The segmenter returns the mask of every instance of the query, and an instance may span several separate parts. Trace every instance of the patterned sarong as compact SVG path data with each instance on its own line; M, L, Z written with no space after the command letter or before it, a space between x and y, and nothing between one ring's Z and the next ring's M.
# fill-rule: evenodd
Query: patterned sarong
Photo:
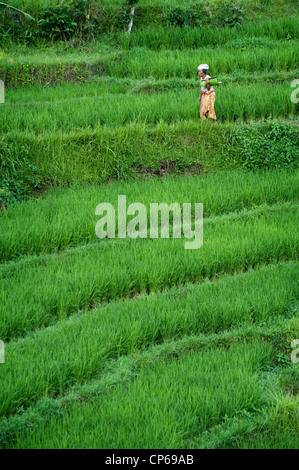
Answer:
M206 118L208 118L216 120L216 116L214 108L215 98L215 94L214 90L209 91L205 92L204 93L201 98L200 115L201 120L206 120Z

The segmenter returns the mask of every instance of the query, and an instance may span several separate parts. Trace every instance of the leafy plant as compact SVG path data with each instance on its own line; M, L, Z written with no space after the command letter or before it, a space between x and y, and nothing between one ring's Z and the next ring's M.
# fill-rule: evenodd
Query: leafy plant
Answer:
M259 135L249 137L248 131L243 128L238 132L243 142L243 149L241 157L244 167L251 169L267 169L295 167L298 161L299 153L297 142L298 142L298 135L295 129L284 124L276 122L271 124L270 129L267 133L260 133Z
M26 198L35 187L39 186L40 180L37 175L37 168L31 164L28 157L29 153L29 149L26 145L16 147L12 144L8 144L4 141L0 141L0 204L5 206L10 203L14 203L19 202Z
M15 41L25 41L28 43L34 43L33 39L36 38L37 23L33 17L27 13L19 9L5 3L0 2L0 9L1 13L0 26L0 35L4 39L9 39Z
M189 8L189 25L195 27L199 27L209 25L211 22L209 9L200 3L196 5L190 10Z
M0 7L3 7L12 9L25 16L26 19L30 20L34 20L34 18L32 16L25 12L19 9L2 2L0 2Z
M207 7L200 3L189 8L181 6L177 6L171 9L166 10L166 14L165 14L167 23L172 26L180 26L180 27L188 25L192 27L199 27L209 25L207 26L215 27L230 26L228 27L241 26L245 16L245 11L243 7L237 5L231 2L228 2L221 6L217 6Z
M70 5L66 4L62 4L57 6L49 6L44 10L42 19L39 20L40 34L44 37L50 38L51 40L58 39L62 39L66 41L75 33L78 23L74 19L72 13L72 9Z
M76 23L76 28L82 38L83 34L87 33L89 37L91 30L95 27L94 18L96 11L95 5L88 0L74 0L71 6L71 12L74 23Z
M186 23L186 19L187 13L186 8L177 6L172 9L167 11L166 16L167 23L172 26L184 26Z
M232 2L228 2L221 6L217 6L212 10L212 14L214 18L216 26L228 26L230 27L241 26L244 20L245 16L245 10L243 7L236 4Z

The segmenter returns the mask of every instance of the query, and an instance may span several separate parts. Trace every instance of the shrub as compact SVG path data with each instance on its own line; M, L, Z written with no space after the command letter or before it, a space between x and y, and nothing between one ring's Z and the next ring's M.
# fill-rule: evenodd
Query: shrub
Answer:
M248 126L242 126L236 133L236 144L241 145L242 150L240 154L240 147L239 147L237 156L235 156L243 165L246 169L279 169L296 167L299 158L298 139L298 132L293 127L277 122L273 122L266 132L258 131L254 133Z
M186 23L187 12L186 8L182 7L175 7L165 12L167 13L166 14L166 19L168 24L172 26L184 26Z
M204 26L219 27L227 26L232 27L237 26L241 26L245 17L245 9L241 6L235 4L231 2L228 2L220 6L207 7L200 3L189 8L177 6L171 9L167 9L165 14L167 23L172 26L178 26L182 27L188 25L192 27L200 27Z
M10 203L20 202L32 193L33 190L41 184L37 174L37 168L31 164L28 157L29 153L29 149L26 145L16 146L13 143L7 144L3 139L0 143L0 206Z
M244 20L245 16L245 9L241 6L237 5L232 2L228 2L223 5L214 7L212 11L212 17L214 17L215 25L218 26L227 26L232 27L237 26L241 26Z
M62 39L66 41L68 39L74 34L78 25L76 21L75 22L71 13L71 6L66 4L63 5L53 6L49 6L44 10L42 19L39 20L39 24L40 32L41 36L49 38L52 40L57 39Z

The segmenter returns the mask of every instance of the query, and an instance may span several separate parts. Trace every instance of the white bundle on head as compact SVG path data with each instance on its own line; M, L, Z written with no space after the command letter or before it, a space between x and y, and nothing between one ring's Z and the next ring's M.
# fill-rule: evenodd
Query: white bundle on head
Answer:
M210 67L206 64L202 64L198 66L198 70L208 70L209 68Z

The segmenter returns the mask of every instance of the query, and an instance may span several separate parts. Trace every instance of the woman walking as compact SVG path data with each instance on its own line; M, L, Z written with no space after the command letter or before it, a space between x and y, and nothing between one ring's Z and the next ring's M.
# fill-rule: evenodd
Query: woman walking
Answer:
M212 119L215 124L216 116L214 108L215 98L215 92L213 86L211 86L209 80L211 77L207 75L207 71L210 67L206 64L202 64L198 66L198 74L201 78L201 82L206 80L206 87L201 87L201 92L197 102L201 103L200 110L200 119L205 120L208 118Z

